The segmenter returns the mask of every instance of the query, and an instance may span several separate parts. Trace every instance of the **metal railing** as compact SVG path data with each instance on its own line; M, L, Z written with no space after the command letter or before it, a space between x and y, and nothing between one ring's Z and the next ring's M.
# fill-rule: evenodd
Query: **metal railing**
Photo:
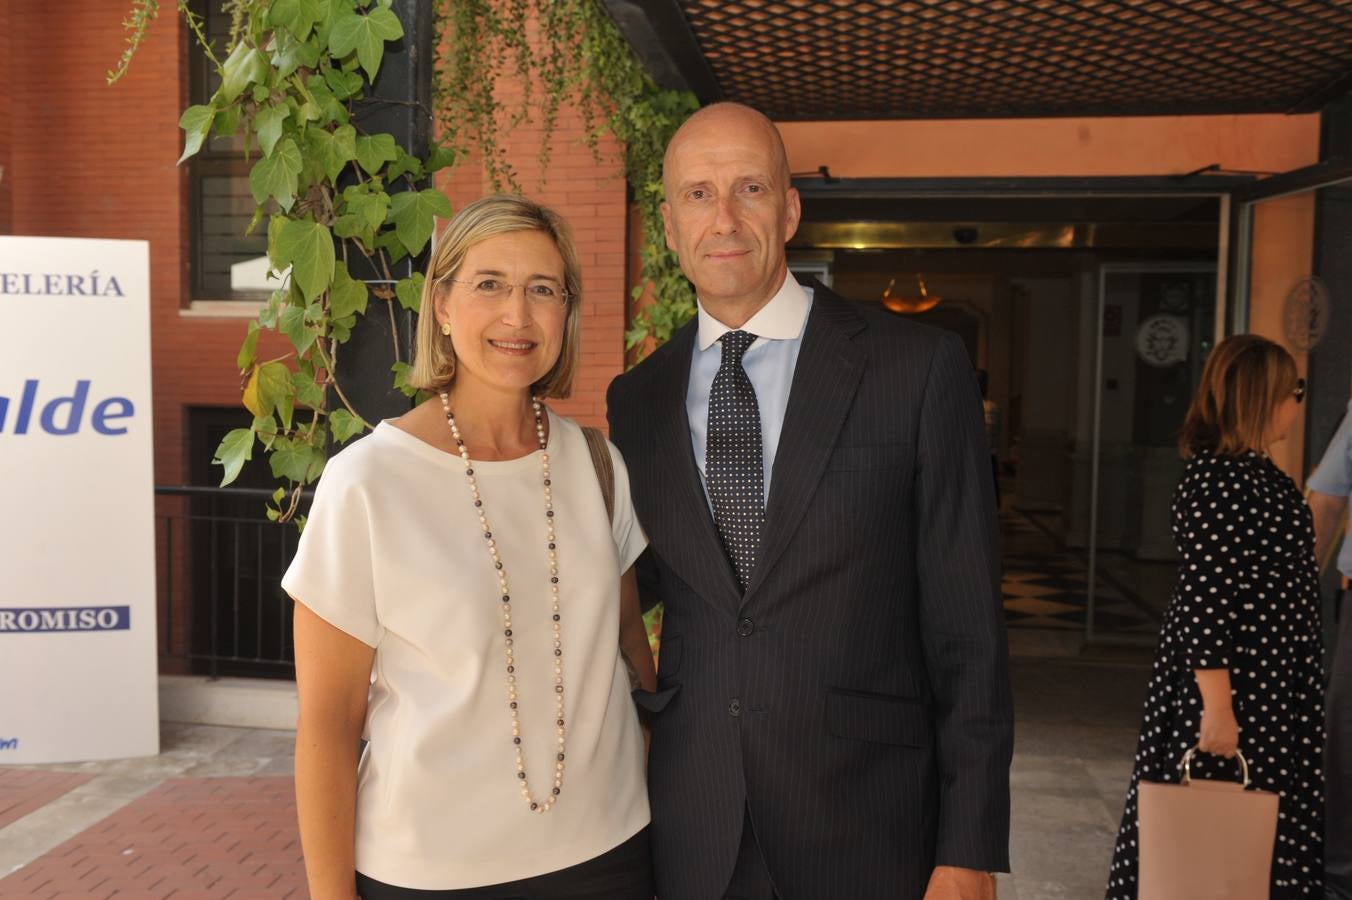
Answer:
M156 517L158 641L161 673L293 679L292 603L279 584L295 552L298 534L293 524L277 524L267 519L264 505L272 492L265 489L156 486ZM307 495L302 502L302 514L310 501Z

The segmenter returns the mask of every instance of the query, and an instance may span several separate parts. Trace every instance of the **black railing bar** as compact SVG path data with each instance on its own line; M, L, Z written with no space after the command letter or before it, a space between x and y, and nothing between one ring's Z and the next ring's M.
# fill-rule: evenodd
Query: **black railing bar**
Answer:
M262 638L264 630L262 626L263 610L263 544L262 529L256 529L255 599L256 603L256 612L255 621L257 625L255 629L256 635L256 655L262 656Z
M217 542L217 523L213 518L210 522L210 588L209 592L210 644L212 648L217 647L218 625L219 575L218 558L219 554ZM218 675L215 657L210 657L210 678L215 679Z
M163 513L158 518L185 521L189 521L250 524L262 526L281 527L284 531L295 527L289 523L279 526L274 523L262 518L192 514L179 514Z
M270 490L265 488L228 488L197 486L178 486L156 485L154 489L155 496L235 497L242 498L249 497L269 499L274 495L275 489ZM313 498L314 490L302 490L302 500L307 500Z
M233 552L232 603L233 625L233 639L234 655L238 657L240 650L240 598L239 594L240 548L240 523L236 522L233 525L232 538Z
M175 604L174 599L174 581L173 576L174 564L173 541L173 521L166 520L166 555L167 569L166 576L167 592L165 618L167 631L165 646L172 649L173 645L173 609Z
M185 653L183 654L160 654L160 658L167 659L207 660L215 662L245 663L286 667L294 666L294 662L290 659L254 658L239 656L230 656L199 653Z

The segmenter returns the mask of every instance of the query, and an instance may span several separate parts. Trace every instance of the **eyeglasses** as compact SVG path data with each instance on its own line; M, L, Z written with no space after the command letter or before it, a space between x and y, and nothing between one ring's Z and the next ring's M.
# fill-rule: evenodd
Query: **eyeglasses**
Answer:
M1292 393L1297 403L1302 403L1305 398L1307 390L1307 383L1305 378L1298 378L1294 389Z
M547 281L537 281L521 285L507 283L491 277L472 281L446 279L451 282L469 287L471 297L476 301L487 303L495 303L507 299L517 287L522 288L523 294L533 305L544 307L554 307L566 305L570 297L570 293L554 283Z

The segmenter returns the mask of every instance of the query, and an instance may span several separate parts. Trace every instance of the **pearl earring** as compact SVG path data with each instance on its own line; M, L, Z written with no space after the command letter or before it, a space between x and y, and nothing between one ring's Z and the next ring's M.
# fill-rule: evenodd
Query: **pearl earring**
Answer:
M442 322L440 326L441 331L444 336L450 336L451 332L451 325L447 322Z

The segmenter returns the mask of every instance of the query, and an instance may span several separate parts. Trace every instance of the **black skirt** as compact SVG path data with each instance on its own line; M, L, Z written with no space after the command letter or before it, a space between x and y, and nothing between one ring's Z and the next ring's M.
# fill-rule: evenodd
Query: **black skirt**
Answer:
M466 889L424 890L393 886L376 881L358 872L355 877L360 900L593 900L600 897L609 900L652 900L654 892L649 830L646 826L627 841L595 858L561 870L507 883Z

